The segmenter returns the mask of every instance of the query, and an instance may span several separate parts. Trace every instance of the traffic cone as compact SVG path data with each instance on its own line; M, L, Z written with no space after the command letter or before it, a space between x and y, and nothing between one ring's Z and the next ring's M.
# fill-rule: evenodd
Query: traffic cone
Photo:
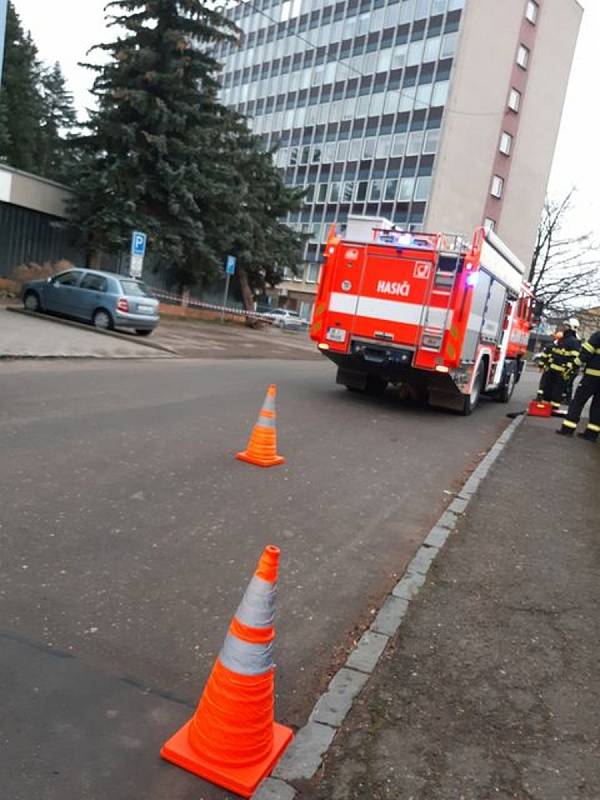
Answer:
M272 770L293 737L292 730L274 722L274 671L272 652L275 633L273 625L277 574L280 551L277 547L267 546L228 631L224 645L212 670L193 718L164 745L160 753L163 758L217 785L247 798L251 797L259 784Z
M277 453L276 413L275 404L277 389L275 385L270 385L257 422L254 427L246 450L237 454L236 459L263 467L270 467L285 463L285 459Z

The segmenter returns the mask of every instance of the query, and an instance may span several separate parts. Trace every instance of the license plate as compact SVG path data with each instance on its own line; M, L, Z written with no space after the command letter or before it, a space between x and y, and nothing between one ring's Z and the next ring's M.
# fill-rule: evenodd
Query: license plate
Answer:
M346 335L346 331L342 329L333 328L329 328L327 332L326 338L330 341L341 343L345 342Z
M154 309L153 308L152 306L146 305L139 305L137 310L141 313L152 313Z

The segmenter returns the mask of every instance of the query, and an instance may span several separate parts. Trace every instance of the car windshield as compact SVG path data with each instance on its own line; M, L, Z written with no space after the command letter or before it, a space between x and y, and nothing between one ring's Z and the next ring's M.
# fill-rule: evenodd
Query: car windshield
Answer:
M153 297L152 293L147 288L143 283L131 280L121 280L120 284L125 295L130 296L134 296Z

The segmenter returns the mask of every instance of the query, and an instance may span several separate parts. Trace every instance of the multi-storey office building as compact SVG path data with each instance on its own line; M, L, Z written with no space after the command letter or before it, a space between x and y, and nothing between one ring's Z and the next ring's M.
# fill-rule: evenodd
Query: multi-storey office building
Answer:
M217 54L223 62L223 100L248 116L267 147L279 147L275 157L289 184L307 187L306 206L288 221L310 235L303 277L286 282L279 291L289 297L289 305L308 313L316 287L322 246L331 222L343 223L349 213L383 216L406 228L453 231L470 235L479 224L490 224L523 260L529 260L549 175L582 9L574 0L257 0L245 0L228 12L245 33L240 46L224 45Z

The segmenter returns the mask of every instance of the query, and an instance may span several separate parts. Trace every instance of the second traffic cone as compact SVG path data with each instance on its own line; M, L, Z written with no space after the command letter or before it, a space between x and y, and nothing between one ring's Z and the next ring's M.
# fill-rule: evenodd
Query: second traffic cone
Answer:
M275 593L280 552L278 547L267 546L229 629L225 642L208 680L194 717L162 747L161 757L219 786L245 797L251 797L259 784L272 770L293 737L292 730L274 722L274 671L272 652L275 633L273 625Z
M275 385L270 385L257 422L254 427L246 450L236 454L237 459L262 467L269 467L285 463L285 459L277 453L277 440L275 403L277 390Z

